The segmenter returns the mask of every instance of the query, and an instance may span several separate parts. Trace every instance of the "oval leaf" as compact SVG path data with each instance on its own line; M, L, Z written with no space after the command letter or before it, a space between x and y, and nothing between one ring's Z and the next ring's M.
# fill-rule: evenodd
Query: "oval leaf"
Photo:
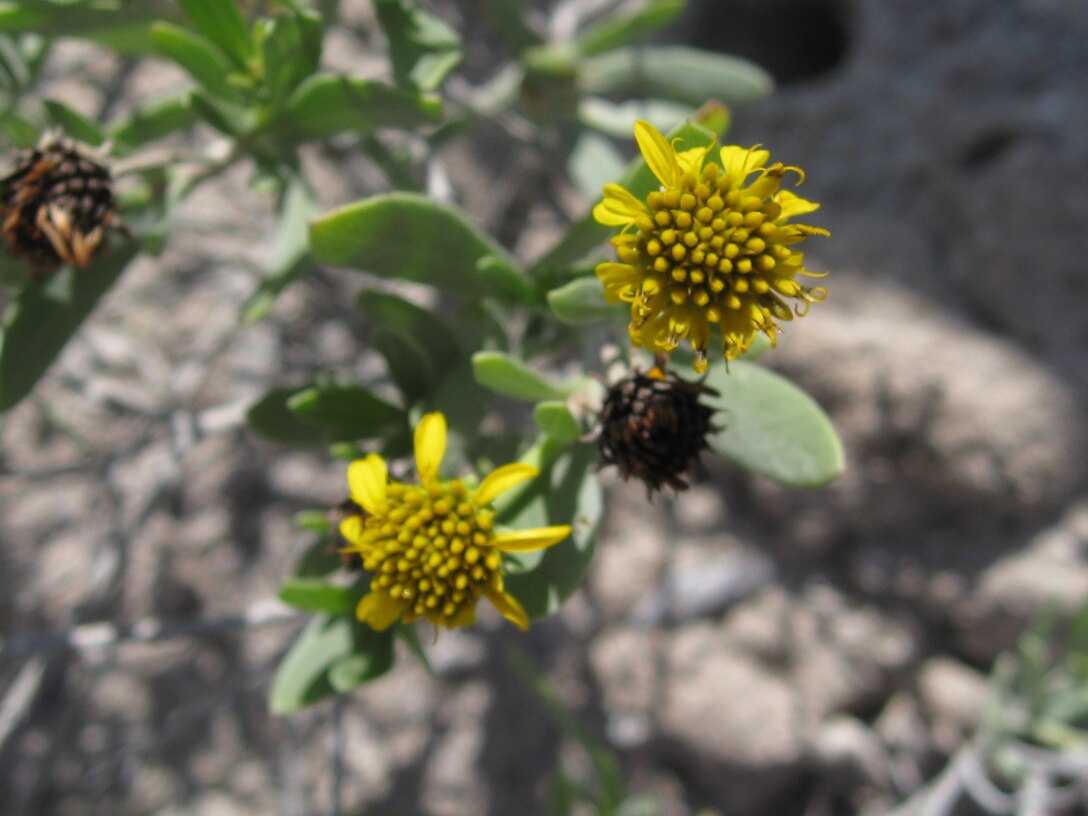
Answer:
M139 250L138 244L128 243L114 248L83 270L62 269L49 282L28 284L18 296L5 331L0 356L0 411L7 411L28 394L105 292L110 288Z
M610 304L605 301L603 287L599 279L594 276L586 276L574 280L549 292L547 299L552 311L560 321L574 325L622 319L629 309L622 304Z
M334 615L343 615L352 613L357 597L350 588L329 584L322 580L313 578L290 578L280 586L279 597L284 603L303 610Z
M276 714L285 714L318 702L336 693L327 676L329 670L334 663L352 653L353 643L352 621L343 616L334 618L318 617L310 621L300 634L278 668L271 687L269 702L271 711Z
M291 397L287 403L289 409L306 420L322 427L333 441L347 441L377 437L393 425L406 419L402 409L378 397L365 387L354 385L329 385L309 388Z
M514 529L526 529L564 523L572 524L572 533L568 538L546 550L527 554L533 558L522 562L528 570L506 575L506 588L517 597L532 618L537 619L554 613L565 599L580 585L594 554L603 506L603 494L595 471L597 455L593 446L580 445L568 449L549 465L541 476L529 483L529 490L519 496L515 509L500 518Z
M576 389L576 385L554 383L522 363L500 352L477 352L472 358L474 377L479 384L495 392L518 399L530 401L563 399Z
M489 293L526 303L534 299L531 288L504 250L467 222L457 210L416 194L394 193L375 197L336 210L311 223L310 240L313 254L322 262L363 270L382 277L419 282L478 298ZM485 273L480 266L486 260L490 260Z
M364 79L331 74L317 74L304 81L287 100L280 126L293 141L325 138L343 132L361 133L384 127L414 129L440 121L442 114L441 104L438 100Z
M561 444L566 444L572 442L581 436L581 429L579 424L572 414L565 402L555 401L539 402L534 409L533 415L534 421L539 429L550 438Z
M842 444L828 417L813 399L784 377L759 365L741 360L730 363L728 374L724 366L714 366L705 383L720 393L720 397L706 398L718 411L713 420L724 429L709 438L711 449L745 468L786 486L797 487L815 487L825 484L841 474L844 464Z
M678 46L657 46L636 48L624 48L584 60L582 64L586 88L590 92L630 92L642 97L657 97L696 106L712 100L731 106L755 101L767 96L774 86L771 77L756 65L741 58Z
M311 422L307 422L286 406L290 398L307 389L277 388L269 391L257 402L248 409L246 417L247 423L251 430L272 441L282 444L297 446L308 446L321 445L326 439L320 428Z
M380 633L359 622L353 622L353 653L336 661L330 669L328 676L330 684L339 692L346 693L387 673L393 664L394 658L393 642L394 638L394 627Z

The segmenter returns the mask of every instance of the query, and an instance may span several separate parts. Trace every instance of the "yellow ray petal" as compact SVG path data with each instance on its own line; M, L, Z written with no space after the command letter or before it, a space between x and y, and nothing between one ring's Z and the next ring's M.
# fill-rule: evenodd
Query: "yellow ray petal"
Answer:
M646 207L631 193L619 185L615 184L606 184L603 189L603 199L593 208L593 216L600 223L610 226L626 226L634 222L639 216L647 213Z
M383 458L376 454L370 454L366 459L353 461L348 467L347 478L352 499L369 513L376 515L382 515L387 507L387 467Z
M634 126L634 134L642 154L647 164L661 183L667 187L678 185L681 172L675 149L667 142L662 134L651 124L642 120L637 120Z
M445 621L445 625L450 629L467 627L474 624L476 620L476 612L475 603L464 605L453 617Z
M709 148L707 147L699 147L677 152L677 161L682 172L686 173L690 172L697 177L702 168Z
M787 190L780 190L773 200L781 206L781 214L777 220L781 222L796 216L809 213L819 209L820 204L809 201Z
M529 619L528 615L522 606L512 595L502 590L485 589L484 593L501 615L513 623L523 631L529 629Z
M423 416L415 431L414 445L417 470L422 484L436 480L445 451L447 434L447 421L441 412L432 412Z
M354 545L360 545L364 528L362 516L357 515L353 515L344 519L339 526L339 530L343 538Z
M386 595L374 592L370 592L359 601L356 610L357 619L367 624L376 631L383 631L391 626L400 616L402 612L402 606Z
M733 145L721 147L719 154L724 171L731 176L733 189L738 189L744 186L745 179L754 171L765 164L770 157L769 151L758 149L758 145L748 149Z
M495 535L491 542L492 546L506 552L527 552L549 547L563 540L570 534L572 529L570 525L558 525L544 528L538 528L501 533Z
M498 468L487 476L475 491L474 498L476 503L481 506L489 504L499 495L524 481L535 477L540 474L538 469L530 465L518 463L512 463Z

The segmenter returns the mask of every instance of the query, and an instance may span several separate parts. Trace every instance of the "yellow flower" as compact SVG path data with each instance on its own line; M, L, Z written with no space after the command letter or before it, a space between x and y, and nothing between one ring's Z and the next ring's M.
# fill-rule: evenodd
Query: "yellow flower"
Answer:
M474 622L479 597L486 596L501 614L522 629L528 628L529 617L518 601L504 589L503 553L532 551L554 545L568 536L572 527L564 525L512 532L496 532L491 502L503 492L540 473L530 465L516 463L497 468L472 490L459 479L441 480L438 476L446 445L447 427L445 417L438 412L424 415L415 431L414 444L419 486L389 480L385 461L376 453L350 464L347 475L352 498L365 512L348 518L339 526L342 535L362 557L364 568L372 574L370 590L358 603L357 618L380 632L399 620L410 622L422 617L446 629L467 626Z
M603 200L593 209L594 218L604 225L624 227L612 240L620 262L601 263L596 269L608 301L631 303L630 335L634 344L657 352L670 353L687 337L696 354L695 371L706 371L711 325L720 326L724 359L735 360L750 346L759 331L766 333L774 345L779 322L805 314L810 303L825 299L826 289L797 284L795 276L822 277L804 269L802 253L792 248L809 235L829 235L825 229L789 222L794 217L815 211L819 205L780 188L785 174L795 172L800 182L805 177L800 168L769 162L770 152L754 147L723 146L717 154L721 164L709 159L711 147L679 150L648 122L637 121L633 131L645 160L662 185L641 201L618 184L605 185Z

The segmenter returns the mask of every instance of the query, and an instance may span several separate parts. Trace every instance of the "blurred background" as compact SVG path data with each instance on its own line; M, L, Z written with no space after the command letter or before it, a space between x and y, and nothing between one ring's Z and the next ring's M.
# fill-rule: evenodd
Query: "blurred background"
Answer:
M769 99L735 110L729 143L766 145L776 158L807 170L804 194L824 204L815 221L833 233L810 251L811 268L831 270L828 301L794 324L764 361L793 377L831 414L847 448L847 473L828 489L792 492L714 462L687 492L647 504L642 486L608 479L608 520L588 582L559 615L522 636L493 617L429 645L433 676L409 659L360 693L281 719L265 707L270 674L301 621L269 599L308 539L290 521L296 510L336 505L345 494L343 463L262 443L240 425L246 407L270 386L308 381L317 371L367 372L366 325L346 304L359 282L323 269L287 293L262 323L239 327L236 316L268 253L272 212L260 208L245 168L199 190L161 257L141 260L106 299L33 396L5 418L0 437L0 808L8 816L339 814L464 816L581 813L760 816L1088 813L1084 690L1048 730L1033 730L1061 626L1016 652L1020 638L1048 606L1070 616L1088 600L1088 491L1085 483L1088 353L1088 3L1075 0L696 0L662 39L745 56L772 72L778 88ZM40 91L98 119L180 86L185 76L165 63L122 59L91 45L71 43L53 53ZM522 187L530 176L484 138L443 158L467 209L524 256L546 241L550 215ZM491 70L505 34L482 0L437 0L432 6L467 39L462 75L476 82ZM375 169L332 145L306 155L324 209L378 190ZM383 63L369 3L345 0L325 60L355 72ZM984 743L1008 732L1023 749L993 763ZM109 624L165 620L165 631L143 625L118 642ZM537 21L555 20L564 4L535 2ZM564 805L582 784L598 805ZM509 210L537 231L510 231ZM918 790L945 792L921 811ZM1004 653L1004 686L988 678Z

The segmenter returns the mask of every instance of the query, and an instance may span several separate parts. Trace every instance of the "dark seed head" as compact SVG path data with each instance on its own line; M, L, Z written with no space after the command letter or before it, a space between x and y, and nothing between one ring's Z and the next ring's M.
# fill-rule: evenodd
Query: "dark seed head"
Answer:
M54 133L46 133L37 147L21 154L12 172L0 180L0 229L10 255L27 259L35 278L63 263L84 269L104 245L107 228L126 231L116 214L112 181L108 168L97 161L88 148Z
M599 417L600 431L598 443L603 466L615 464L625 480L633 475L646 483L649 494L667 485L678 491L689 487L685 477L692 462L707 445L706 435L714 429L711 422L713 409L700 402L701 395L717 393L699 383L688 382L654 368L649 374L633 373L610 387Z

